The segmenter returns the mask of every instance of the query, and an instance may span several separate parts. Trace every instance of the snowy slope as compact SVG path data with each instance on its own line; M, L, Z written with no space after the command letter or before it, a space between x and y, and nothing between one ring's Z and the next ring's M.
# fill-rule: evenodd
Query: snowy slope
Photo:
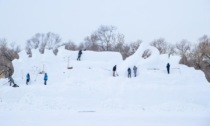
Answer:
M68 51L60 48L57 57L50 51L46 50L44 55L39 54L38 50L33 50L33 58L28 58L24 51L20 53L20 59L13 62L15 70L13 77L20 88L13 88L9 87L5 79L0 80L1 85L0 90L0 122L1 126L26 125L34 126L41 125L45 126L48 125L54 126L59 125L85 125L96 126L100 125L127 126L133 125L158 126L210 126L210 85L206 80L203 73L179 64L179 57L175 56L159 55L159 52L154 48L146 44L142 44L135 54L123 61L121 55L115 52L103 52L83 51L81 61L76 60L78 51ZM138 66L138 77L127 78L127 68L134 65ZM150 49L152 52L152 56L144 60L141 56L145 49ZM38 73L42 71L48 72L49 80L46 86L43 83L43 74ZM118 77L112 77L112 67L117 64ZM29 72L31 76L31 81L28 86L25 83L25 75ZM166 74L166 65L169 61L171 65L171 75ZM67 67L73 67L73 69L67 69ZM13 121L7 120L11 117Z

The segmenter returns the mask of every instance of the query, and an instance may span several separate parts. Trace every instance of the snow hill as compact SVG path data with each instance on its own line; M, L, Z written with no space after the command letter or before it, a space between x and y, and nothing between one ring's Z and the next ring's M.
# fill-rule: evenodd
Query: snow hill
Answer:
M56 57L51 51L46 50L44 55L40 54L37 49L32 51L33 55L30 59L24 51L19 54L21 59L13 61L15 71L13 77L15 81L20 87L18 88L11 88L5 79L0 79L0 126L53 126L108 126L162 126L210 126L210 85L206 80L204 74L200 71L178 64L180 57L174 56L168 57L168 55L160 55L157 49L146 44L142 44L136 53L123 61L121 55L116 52L102 52L84 51L81 57L81 61L76 61L77 57L78 51L68 51L61 47ZM133 68L135 64L138 68L138 72L137 77L134 77L132 72L132 78L127 78L127 67ZM142 55L146 49L151 50L152 54L149 58L143 60ZM112 77L112 67L117 64L118 77ZM46 86L44 84L42 71L47 72L49 79ZM166 64L169 62L171 66L171 74L166 74ZM26 74L30 72L31 80L28 86L26 84ZM67 69L68 66L73 69Z

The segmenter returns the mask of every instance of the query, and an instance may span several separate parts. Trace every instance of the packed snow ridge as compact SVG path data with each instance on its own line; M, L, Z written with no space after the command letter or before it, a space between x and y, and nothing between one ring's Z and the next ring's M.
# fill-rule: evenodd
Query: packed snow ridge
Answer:
M114 52L104 52L84 51L81 57L81 61L77 61L78 51L66 51L63 47L59 48L57 57L51 51L45 50L45 54L40 54L38 50L32 50L32 58L28 57L24 50L19 53L20 58L13 61L15 71L13 77L15 81L20 87L16 88L10 87L6 79L0 79L0 120L4 122L1 118L5 118L15 114L18 119L18 114L12 113L18 111L29 113L41 113L48 116L47 111L51 111L64 112L66 117L70 113L84 112L89 113L95 113L98 118L108 117L110 113L115 114L115 118L125 118L135 122L138 117L147 118L146 120L151 123L148 118L154 120L155 116L152 114L161 115L170 121L163 123L159 125L165 124L169 125L172 122L179 122L182 118L177 118L181 116L187 120L184 125L198 124L201 126L208 124L210 125L208 118L210 118L210 85L206 80L204 74L200 71L179 64L180 57L176 56L160 55L157 49L148 45L143 43L135 53L124 61L120 53ZM133 70L131 79L127 77L127 70L129 66L132 69L134 65L138 68L137 73L137 77L133 77ZM151 57L144 59L142 56L143 52L148 49L151 51ZM118 77L112 77L112 67L117 64ZM44 85L44 72L48 73L48 78L47 85ZM31 77L29 85L26 85L26 74L29 73ZM167 62L171 64L170 74L167 74L166 67ZM147 122L138 122L134 125L147 124ZM176 116L175 120L168 118L171 116ZM108 121L106 122L111 125L113 123ZM122 121L122 125L128 125L125 123ZM83 116L81 118L87 121ZM93 119L96 116L92 115ZM196 117L197 121L194 120ZM156 121L160 118L158 117Z

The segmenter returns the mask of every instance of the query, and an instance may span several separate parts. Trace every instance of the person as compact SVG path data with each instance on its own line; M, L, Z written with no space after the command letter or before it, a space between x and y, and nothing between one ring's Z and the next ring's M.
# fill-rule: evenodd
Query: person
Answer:
M9 81L7 82L10 82L10 87L12 83L14 85L11 87L19 87L16 83L15 85L14 79L10 76L8 77Z
M137 73L137 67L134 65L133 69L134 73L134 77L136 77Z
M168 74L170 74L170 65L171 64L167 63L167 66L166 66Z
M14 82L14 79L10 76L8 77L9 81L8 82L10 83L10 87L12 84L16 84Z
M81 61L80 60L82 54L82 50L79 50L79 51L77 60Z
M131 69L129 67L127 71L128 71L128 78L131 78Z
M27 73L26 78L26 82L27 86L30 80L30 75L31 74Z
M117 67L116 64L113 68L113 75L115 78L116 74L116 71Z
M48 78L48 77L47 73L45 73L44 78L44 83L46 86Z

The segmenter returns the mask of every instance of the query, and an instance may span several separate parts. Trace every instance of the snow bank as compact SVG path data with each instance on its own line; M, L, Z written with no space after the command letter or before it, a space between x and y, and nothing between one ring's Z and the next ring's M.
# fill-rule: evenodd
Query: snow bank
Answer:
M29 58L24 52L21 52L19 60L14 60L13 63L15 70L13 77L15 81L21 87L15 88L9 87L6 79L1 79L0 96L0 122L6 125L10 121L4 119L11 119L17 122L21 117L22 121L29 118L28 114L32 117L29 123L23 123L26 125L36 125L36 119L32 116L36 117L37 113L47 119L41 120L40 125L44 125L46 120L52 122L47 124L52 125L58 123L54 120L50 120L51 115L47 112L61 113L65 112L69 114L61 115L61 118L65 117L68 119L76 115L77 119L76 118L69 121L65 120L63 125L68 124L94 125L90 123L85 123L85 121L92 120L98 120L95 125L134 125L145 125L152 126L157 124L161 126L166 126L172 124L177 125L192 126L192 124L203 126L209 125L210 111L210 85L206 80L204 75L201 71L197 71L191 68L178 64L180 58L176 56L160 55L158 50L146 44L141 44L137 52L124 61L119 53L113 52L103 52L83 51L81 61L77 61L78 51L68 51L60 48L57 57L50 51L46 50L44 55L40 54L37 50L33 50L33 57ZM127 78L127 68L130 67L132 68L135 64L138 68L138 75L134 78L132 72L132 78ZM153 53L149 58L143 60L142 55L147 48ZM46 86L44 84L42 71L48 72L49 79ZM118 77L112 77L112 67L117 64ZM169 61L171 65L171 74L167 74L166 69L166 65ZM29 71L31 78L29 85L26 85L26 75ZM108 121L105 123L100 123L105 117ZM26 114L19 117L19 113L25 112ZM155 123L150 123L150 120L154 120ZM111 117L115 118L115 124ZM19 126L22 123L15 123ZM137 121L140 117L142 121ZM9 125L14 125L14 123L9 123ZM73 69L66 69L70 67Z

